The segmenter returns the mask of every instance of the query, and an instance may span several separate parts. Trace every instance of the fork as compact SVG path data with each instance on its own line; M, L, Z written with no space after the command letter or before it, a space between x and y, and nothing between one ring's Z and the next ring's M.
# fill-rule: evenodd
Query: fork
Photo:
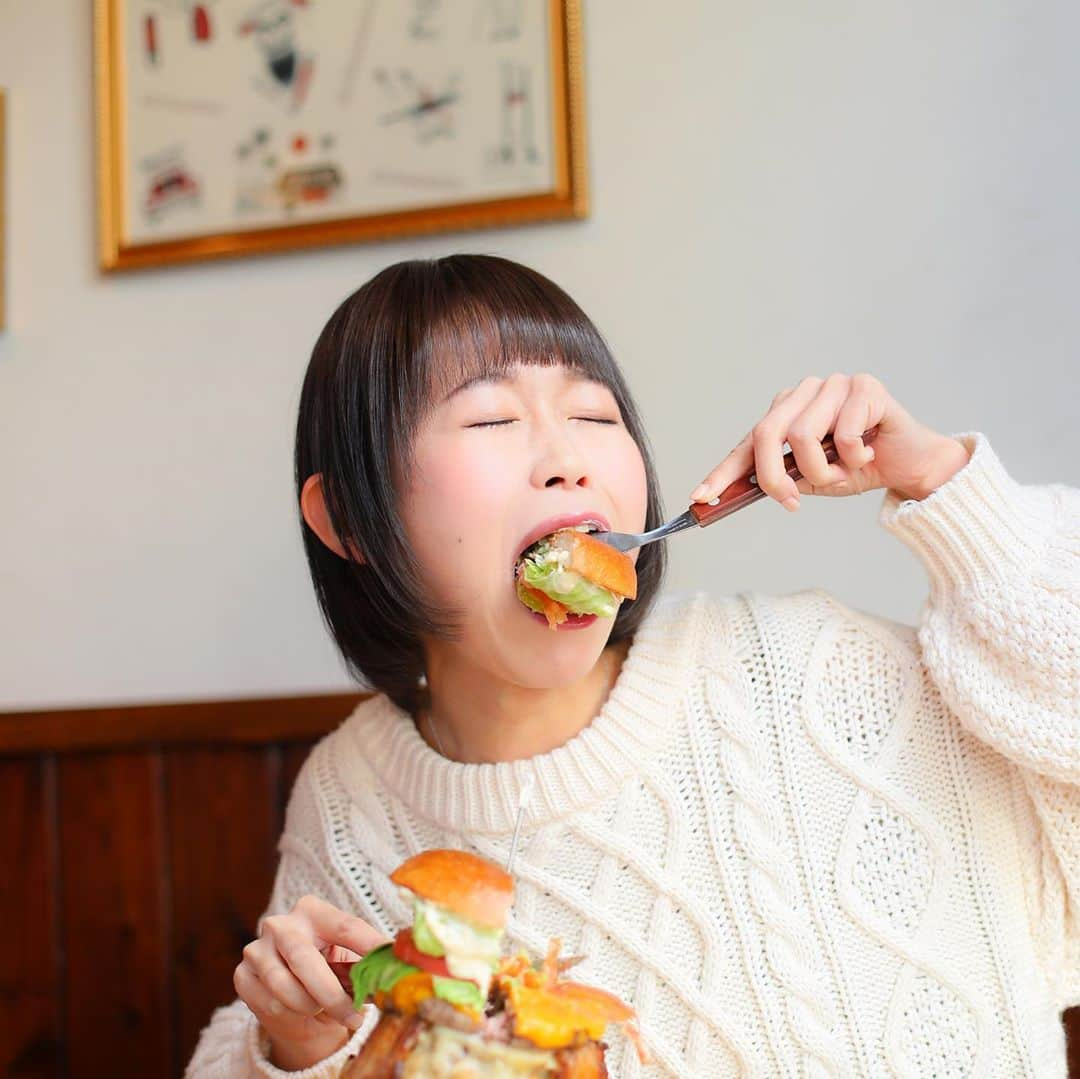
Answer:
M765 497L767 493L758 486L755 472L751 471L728 486L719 496L702 503L695 502L681 515L650 531L639 534L600 531L591 533L592 537L620 551L628 551L664 538L694 526L705 527ZM797 466L792 452L788 452L783 458L786 474L795 482L803 477ZM828 435L821 443L827 462L834 463L839 456L832 437ZM863 444L868 446L877 436L879 429L876 425L862 434Z

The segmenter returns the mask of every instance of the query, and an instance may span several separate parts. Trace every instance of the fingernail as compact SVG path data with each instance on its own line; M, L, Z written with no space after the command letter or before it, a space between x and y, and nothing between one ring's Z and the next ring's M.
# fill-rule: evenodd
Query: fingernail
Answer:
M363 1025L364 1017L359 1013L355 1013L346 1017L345 1024L347 1028L354 1031L358 1029Z
M780 503L787 509L792 512L796 511L799 507L800 503L800 498L796 495L790 495Z
M699 484L693 491L690 496L692 501L704 500L708 494L708 488L703 484Z
M873 460L875 456L875 452L872 446L865 446L866 453L866 457L867 461Z

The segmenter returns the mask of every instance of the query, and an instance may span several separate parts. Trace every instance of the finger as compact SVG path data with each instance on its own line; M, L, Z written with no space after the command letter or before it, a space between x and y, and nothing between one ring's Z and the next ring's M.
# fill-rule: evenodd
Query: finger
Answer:
M362 1015L354 1008L352 999L346 992L323 955L303 932L290 927L282 930L276 940L278 951L285 964L301 983L307 992L328 1015L352 1029L359 1027L362 1022Z
M749 433L705 478L691 493L691 501L699 502L708 501L725 490L736 479L753 469L753 446Z
M832 374L823 384L816 395L790 423L787 433L787 439L800 472L815 487L827 487L845 480L848 474L843 466L829 463L822 442L834 426L838 414L850 391L850 377L844 374Z
M852 379L851 392L839 411L833 433L833 438L841 460L850 469L859 470L875 458L874 448L863 443L862 434L880 421L885 412L885 389L877 379L868 374L856 374Z
M291 1011L307 1016L314 1016L322 1010L322 1006L308 992L277 954L268 954L251 958L249 962L259 980L273 996Z
M720 494L733 482L752 471L754 466L754 456L752 434L748 433L691 493L689 500L699 502L708 501ZM770 406L770 410L792 394L796 388L785 388L775 395Z
M362 955L387 942L387 938L376 929L361 919L345 912L316 896L306 895L297 902L295 912L305 919L320 942L320 947L327 945L340 945Z
M278 1022L286 1019L289 1013L287 1007L271 993L269 989L260 981L253 968L247 962L239 964L234 972L233 983L238 996L260 1020Z
M288 929L288 922L283 918L269 918L264 926L264 937L249 943L243 950L244 962L269 992L287 1008L301 1015L314 1016L321 1010L321 1006L313 999L283 962L278 951L278 944L282 931Z
M798 489L795 482L786 473L783 447L790 423L817 394L824 382L817 377L804 379L792 393L771 410L752 430L755 475L759 487L790 510L798 509Z
M850 479L846 479L835 482L827 486L814 485L804 478L800 478L796 483L797 490L802 494L809 494L817 496L836 496L854 493L852 489Z
M273 1031L275 1037L300 1042L306 1041L322 1028L336 1027L340 1030L340 1024L323 1013L313 1017L307 1017L290 1011L262 985L257 976L246 964L241 964L234 974L234 984L238 995L247 1005L266 1030Z

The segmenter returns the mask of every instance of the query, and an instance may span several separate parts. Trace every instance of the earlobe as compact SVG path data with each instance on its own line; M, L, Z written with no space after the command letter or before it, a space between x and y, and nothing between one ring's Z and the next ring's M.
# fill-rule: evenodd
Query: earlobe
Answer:
M326 507L322 484L321 472L308 477L303 486L300 498L301 511L305 521L327 548L345 560L349 557L340 541L332 524ZM352 560L361 563L365 561L361 553L354 550Z

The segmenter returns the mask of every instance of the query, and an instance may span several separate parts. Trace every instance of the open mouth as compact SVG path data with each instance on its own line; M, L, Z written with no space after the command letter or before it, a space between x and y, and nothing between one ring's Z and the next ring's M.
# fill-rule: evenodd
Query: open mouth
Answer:
M538 560L550 552L551 539L556 533L551 533L532 542L519 552L514 562L512 570L513 579L517 579L521 565L526 559ZM591 533L603 530L603 525L594 521L585 521L575 526L571 526L557 531L575 531Z
M563 631L584 628L596 622L599 616L595 614L580 614L572 612L567 612L562 621L554 627L557 631ZM533 611L528 611L529 616L540 624L550 628L550 621L546 615Z
M598 618L615 618L623 598L635 598L637 589L633 563L628 557L588 535L608 528L603 520L584 519L543 535L529 543L519 555L514 568L513 584L518 600L551 629L573 628L590 624Z

